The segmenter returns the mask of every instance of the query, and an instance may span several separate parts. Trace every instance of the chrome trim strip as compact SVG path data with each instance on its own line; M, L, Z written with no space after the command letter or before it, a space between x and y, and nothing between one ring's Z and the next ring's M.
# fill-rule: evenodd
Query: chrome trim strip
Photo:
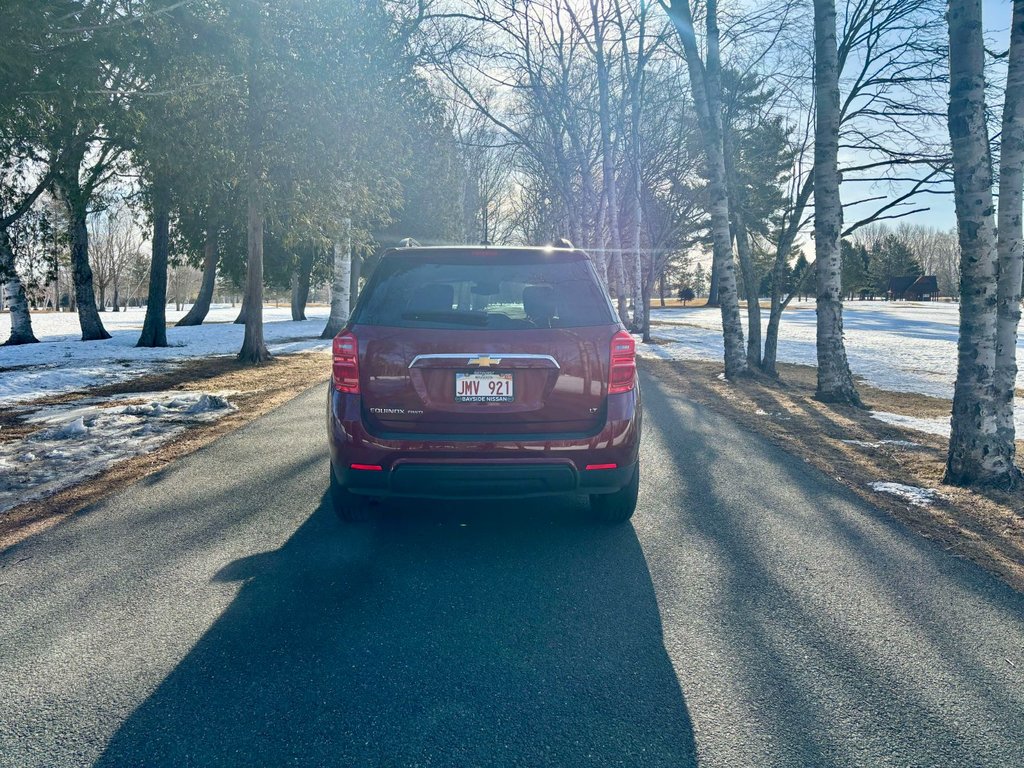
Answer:
M556 369L560 370L560 366L556 360L551 355L541 354L517 353L505 353L492 352L490 353L443 353L423 354L415 356L408 367L412 368L422 359L444 359L463 358L468 359L480 357L492 357L496 359L525 359L546 360L553 364Z

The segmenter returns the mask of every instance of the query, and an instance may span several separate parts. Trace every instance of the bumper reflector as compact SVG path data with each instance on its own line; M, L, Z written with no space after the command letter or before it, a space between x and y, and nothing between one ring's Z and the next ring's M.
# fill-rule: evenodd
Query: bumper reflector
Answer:
M350 465L350 468L354 470L373 471L382 471L382 466L378 465L361 464L355 463Z
M601 470L616 469L618 464L612 463L607 463L605 464L592 464L586 465L585 470Z

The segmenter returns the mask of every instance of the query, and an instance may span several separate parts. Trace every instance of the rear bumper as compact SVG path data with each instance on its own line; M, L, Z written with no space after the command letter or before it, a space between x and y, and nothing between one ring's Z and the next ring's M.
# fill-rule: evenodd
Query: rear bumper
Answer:
M518 462L438 462L407 460L397 462L388 470L373 471L353 469L335 465L333 470L338 483L353 493L376 496L396 496L426 498L516 498L545 496L562 493L610 493L618 490L628 483L634 469L633 465L608 469L579 471L569 462L546 463Z
M607 421L597 434L582 437L561 435L543 439L506 438L452 439L442 436L411 435L393 439L369 433L362 420L359 396L338 393L331 389L328 396L328 427L332 466L337 483L352 492L369 495L450 498L503 498L541 496L560 493L612 493L629 483L638 458L641 417L638 390L609 397ZM354 465L381 469L356 469ZM586 468L604 464L604 468Z

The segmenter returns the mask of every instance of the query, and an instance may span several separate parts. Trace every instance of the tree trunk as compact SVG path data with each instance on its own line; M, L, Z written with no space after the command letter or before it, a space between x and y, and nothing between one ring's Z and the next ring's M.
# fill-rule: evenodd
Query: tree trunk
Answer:
M312 246L303 250L303 254L300 258L293 273L291 297L291 316L293 321L306 321L305 310L308 299L310 284L310 278L315 253Z
M643 343L651 343L650 324L650 306L651 290L653 286L652 281L644 281L642 288L642 305L643 309L641 317L641 331Z
M218 259L217 236L217 229L215 224L209 223L207 227L204 245L204 252L203 275L199 292L195 302L187 314L176 323L177 326L192 326L201 325L208 313L215 289Z
M619 202L615 171L614 145L612 139L609 74L603 45L604 22L600 19L597 0L591 0L590 4L593 24L594 48L598 94L598 112L602 165L602 191L605 198L607 226L605 246L609 254L609 275L615 297L618 314L624 325L630 325L626 304L625 277L621 246L622 242L619 217Z
M771 306L765 336L761 365L761 371L770 376L778 378L777 365L777 358L778 338L784 304L782 297L786 271L786 260L781 254L789 251L777 246L775 263L773 268Z
M69 213L72 270L75 292L75 302L79 318L83 341L109 339L110 335L105 329L99 316L94 288L93 277L88 258L89 238L84 207L75 206Z
M712 272L712 291L714 291L714 273L718 271L718 297L721 307L726 378L732 378L747 373L742 324L740 317L730 226L729 203L723 145L719 80L720 66L716 1L709 0L706 9L707 43L707 67L702 60L697 44L688 0L672 0L670 15L684 49L695 107L697 112L707 159L708 188L714 260Z
M730 128L723 128L723 145L727 183L730 197L730 218L740 264L741 272L747 304L748 327L747 342L747 364L753 369L761 366L761 319L759 301L759 286L754 267L749 244L749 236L745 223L745 218L738 202L739 196L739 184L734 165L735 149Z
M152 255L146 313L143 327L137 347L167 347L166 328L167 281L169 243L170 192L167 181L158 174L153 183L153 230Z
M777 377L777 357L778 337L782 314L786 304L783 300L783 290L785 279L787 262L785 256L788 252L791 243L783 237L784 241L777 244L776 259L773 269L771 307L765 337L764 347L761 364L761 371L773 377Z
M631 241L631 250L634 261L632 266L633 302L633 327L634 331L644 332L649 314L649 307L650 291L644 278L643 261L643 255L641 247L642 217L640 179L635 178L631 196L631 204L633 215L633 225ZM639 167L635 170L638 175Z
M250 364L261 364L269 360L271 356L264 342L262 309L263 303L263 248L264 226L262 205L254 179L250 181L250 188L248 206L248 248L246 289L243 301L243 310L245 314L245 330L243 344L238 355L239 361Z
M344 327L348 321L350 309L351 273L352 258L351 253L351 225L347 220L344 246L339 240L334 243L334 261L333 280L331 290L331 314L320 338L325 339L334 338Z
M815 252L817 287L817 384L816 399L825 402L861 405L849 367L843 338L840 237L842 230L842 207L839 191L838 150L840 115L839 72L836 33L835 0L814 0L815 46L815 96L816 122L814 156Z
M1017 373L1016 349L1021 310L1022 268L1024 264L1024 234L1022 230L1022 210L1024 199L1024 0L1014 0L1001 138L998 220L998 245L999 275L997 297L997 329L994 385L997 402L997 428L999 436L1009 454L1011 480L1016 483L1021 479L1019 470L1014 466L1015 454L1014 395Z
M749 237L742 215L737 211L733 217L735 224L737 252L739 256L741 271L747 302L748 330L747 345L747 365L752 368L759 368L761 364L761 317L759 301L759 282L756 275L750 250Z
M719 275L718 264L713 258L711 266L709 279L708 296L706 306L716 307L720 306L719 283Z
M261 6L252 6L248 9L251 39L249 49L247 88L247 183L246 187L247 209L247 272L241 318L244 313L245 332L238 359L242 363L259 365L269 360L271 356L265 345L263 330L263 265L264 243L264 209L263 186L264 166L262 143L266 110L262 103L265 91L261 81L262 29Z
M616 302L617 313L623 325L628 326L629 322L628 310L626 301L625 276L621 249L617 247L618 239L610 237L608 242L611 246L611 252L609 262L610 277Z
M85 203L79 199L81 195L73 190L63 190L63 196L68 215L69 239L71 251L72 274L74 285L75 304L78 312L83 341L108 339L111 335L106 332L98 313L92 272L88 257L89 241Z
M115 278L112 285L113 293L112 312L119 312L120 310L119 304L120 300L119 289L119 280Z
M363 261L363 257L353 254L351 261L350 309L350 314L354 309L360 293L360 284Z
M15 268L14 259L6 231L0 231L0 286L6 294L9 306L11 327L10 335L3 345L17 345L39 342L32 330L30 311L24 288Z
M249 298L247 289L243 289L242 299L241 301L240 310L236 318L233 322L233 324L245 324L248 314L249 302Z
M961 253L961 295L957 377L955 385L945 482L957 485L1005 483L1012 479L1012 455L996 427L997 394L993 385L996 361L997 305L993 299L998 281L997 237L993 216L992 175L985 115L984 47L981 0L950 0L947 17L949 25L950 95L948 118L954 174L954 196Z

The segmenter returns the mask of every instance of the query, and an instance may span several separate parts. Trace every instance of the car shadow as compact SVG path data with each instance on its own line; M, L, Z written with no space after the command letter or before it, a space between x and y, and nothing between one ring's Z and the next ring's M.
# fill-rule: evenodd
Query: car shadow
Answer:
M636 765L696 765L694 738L686 702L663 644L661 619L644 555L631 525L599 526L589 520L582 500L564 499L536 502L416 502L384 504L373 523L345 527L335 519L327 497L280 549L236 560L221 570L216 580L242 583L233 602L179 664L116 731L97 766L270 765Z

